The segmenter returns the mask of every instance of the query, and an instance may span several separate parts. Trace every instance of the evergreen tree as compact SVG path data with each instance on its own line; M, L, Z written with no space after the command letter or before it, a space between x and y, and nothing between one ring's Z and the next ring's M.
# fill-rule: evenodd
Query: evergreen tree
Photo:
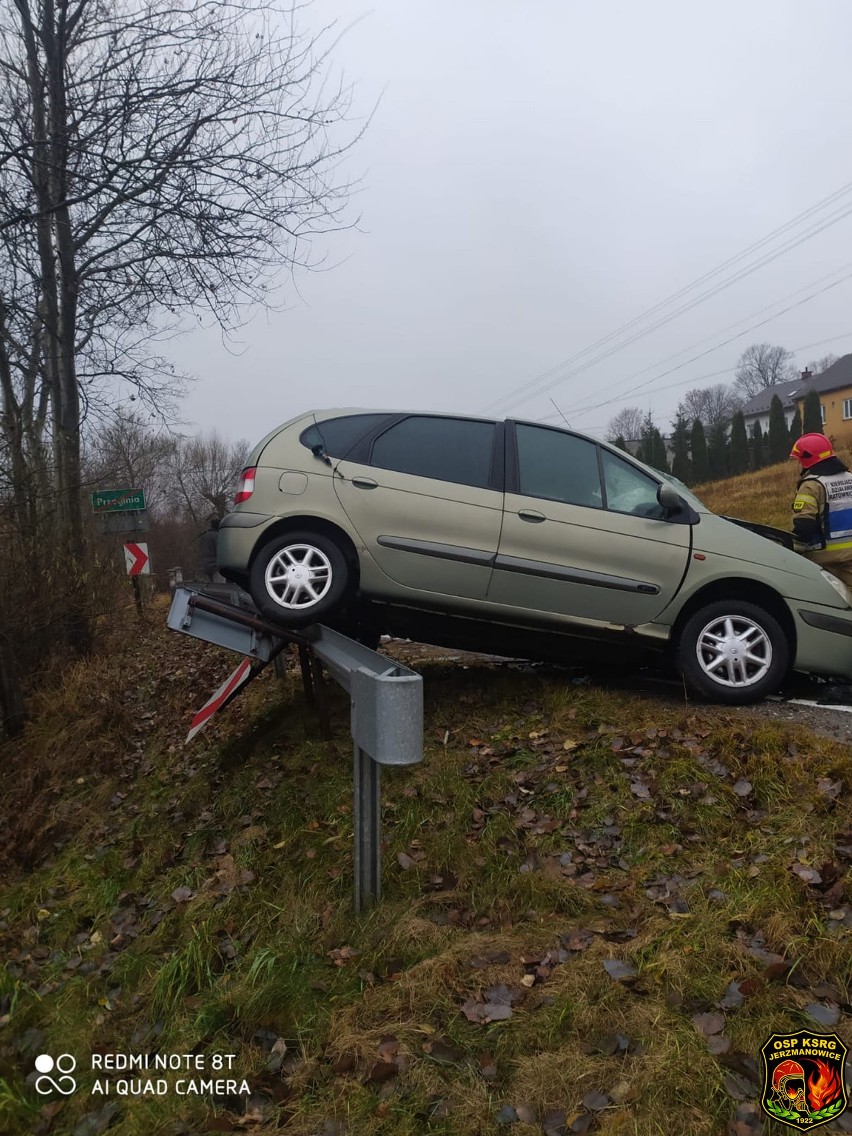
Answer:
M669 466L666 445L659 429L655 426L652 431L651 438L651 459L650 464L656 469L665 473L669 472Z
M726 478L729 474L729 463L727 429L725 421L714 424L710 429L707 438L708 470L710 481Z
M801 413L799 403L797 402L789 430L789 441L791 446L804 433Z
M708 451L704 428L700 420L696 419L693 424L691 434L691 448L693 484L701 484L709 479Z
M747 471L749 464L749 449L744 417L742 411L737 411L733 416L731 425L730 446L729 456L730 460L730 471L733 476Z
M752 470L757 470L763 468L766 463L763 432L760 421L756 421L754 425L752 433L752 459L751 466Z
M786 460L789 455L789 433L781 400L776 393L771 400L769 416L768 443L768 451L769 465Z
M823 427L822 412L818 391L810 389L804 400L803 419L802 423L803 433L817 432L815 433L823 433Z
M624 452L629 452L629 450L625 438L620 435L615 439L614 446Z
M636 452L636 457L641 461L649 465L653 465L653 432L655 428L650 410L643 421L640 433L639 445Z
M690 441L689 424L685 416L679 413L674 422L671 436L672 446L672 458L671 471L673 475L688 485L692 484L692 466L689 455Z

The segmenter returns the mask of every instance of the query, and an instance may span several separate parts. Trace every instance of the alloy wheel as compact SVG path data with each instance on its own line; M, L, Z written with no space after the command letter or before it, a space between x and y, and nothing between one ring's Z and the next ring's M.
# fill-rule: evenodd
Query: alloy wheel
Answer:
M268 562L264 574L265 587L271 599L282 608L296 611L309 609L319 603L328 593L332 585L333 574L331 562L325 552L310 544L300 543L285 546L275 553Z

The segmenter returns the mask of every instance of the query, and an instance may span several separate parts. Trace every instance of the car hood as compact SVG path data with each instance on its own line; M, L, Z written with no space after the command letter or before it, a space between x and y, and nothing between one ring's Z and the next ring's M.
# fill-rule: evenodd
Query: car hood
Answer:
M721 515L723 519L765 538L789 550L793 551L793 537L791 532L771 526L738 518Z
M825 580L818 565L804 556L760 534L759 529L769 526L758 526L755 532L726 517L704 512L693 530L693 552L704 552L709 562L718 555L742 563L751 578L762 581L788 596L836 607L846 607L841 598ZM780 572L786 579L777 578Z

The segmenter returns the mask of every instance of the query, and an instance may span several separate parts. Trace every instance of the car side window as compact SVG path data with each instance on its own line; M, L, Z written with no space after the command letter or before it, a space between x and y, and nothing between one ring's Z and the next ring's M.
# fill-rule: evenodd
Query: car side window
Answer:
M628 462L621 459L609 451L601 449L608 510L662 520L666 519L666 511L657 501L658 482Z
M597 456L597 447L593 442L561 431L518 423L516 427L518 462L518 482L520 494L593 508L602 508L603 500Z
M374 441L370 461L371 466L433 479L484 488L489 487L495 424L491 422L426 416L411 416L392 426Z
M322 445L325 453L330 457L341 458L363 437L389 416L385 414L358 414L329 419L307 428L300 436L300 443L310 449L317 445Z

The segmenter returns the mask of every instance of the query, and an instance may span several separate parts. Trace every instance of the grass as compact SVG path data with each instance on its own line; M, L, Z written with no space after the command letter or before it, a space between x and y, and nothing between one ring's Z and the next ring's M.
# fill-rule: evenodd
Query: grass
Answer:
M21 741L4 747L6 867L0 901L0 1024L0 1131L64 1135L97 1130L98 1114L115 1136L167 1136L228 1130L315 1136L337 1121L359 1136L496 1136L504 1105L579 1117L588 1092L609 1094L592 1130L605 1134L717 1136L737 1107L724 1086L728 1068L711 1054L691 1018L716 1007L732 981L746 982L747 996L724 1016L732 1053L753 1061L768 1034L813 1024L804 1008L813 1001L849 1002L852 977L848 864L834 849L850 822L852 758L849 748L746 712L672 705L594 686L568 686L559 674L425 664L425 762L384 774L384 902L359 918L351 916L352 826L348 705L341 692L332 692L334 740L324 743L301 697L295 668L283 683L269 675L252 685L190 748L182 747L188 714L234 665L230 657L164 632L162 610L40 698L40 714ZM91 1053L233 1054L233 1075L249 1082L254 1096L92 1096ZM37 1052L76 1054L81 1089L52 1115L27 1080ZM462 1009L502 983L522 996L509 1019L482 1025ZM613 981L603 965L614 958L637 968L635 981ZM533 961L562 950L564 957L536 977ZM809 886L792 867L821 871L822 883ZM844 1012L835 1030L852 1046L850 1019ZM541 1129L518 1122L512 1136ZM766 969L778 955L791 969Z
M693 487L696 495L714 512L790 530L791 523L791 507L800 470L797 462L788 460L784 463L773 464L757 471ZM852 452L840 446L836 454L852 469Z

